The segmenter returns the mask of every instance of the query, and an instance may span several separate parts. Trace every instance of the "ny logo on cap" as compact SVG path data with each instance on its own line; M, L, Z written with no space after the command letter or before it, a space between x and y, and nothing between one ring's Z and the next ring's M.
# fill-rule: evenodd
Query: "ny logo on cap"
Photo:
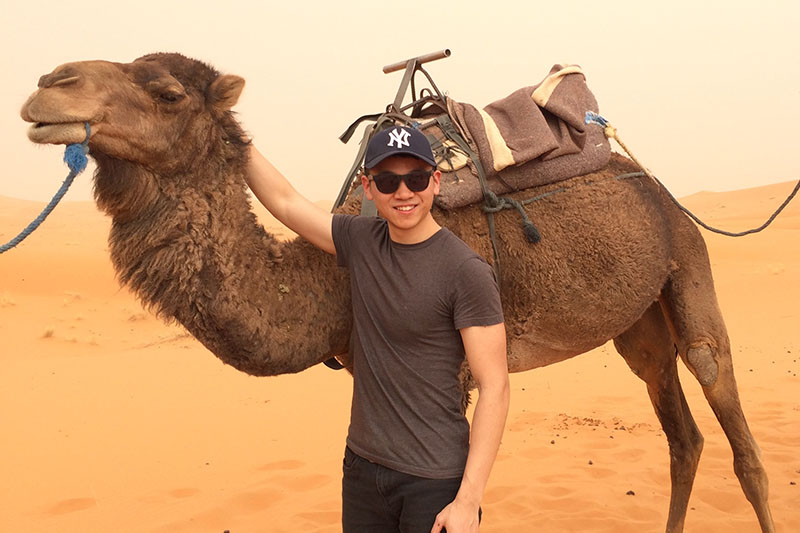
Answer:
M397 128L390 132L389 137L389 142L386 146L394 146L394 143L397 142L396 148L401 148L404 146L411 146L407 138L411 135L408 131Z

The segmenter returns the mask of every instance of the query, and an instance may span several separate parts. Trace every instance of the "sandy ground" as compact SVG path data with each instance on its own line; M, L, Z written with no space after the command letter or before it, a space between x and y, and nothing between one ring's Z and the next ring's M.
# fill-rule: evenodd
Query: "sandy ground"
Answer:
M32 532L338 532L341 453L347 425L351 379L319 366L297 375L254 379L225 366L178 327L161 324L116 283L107 255L106 240L109 222L91 203L67 203L58 207L38 233L0 259L0 423L0 530ZM502 448L485 496L483 531L608 532L664 531L669 499L668 449L642 384L609 344L585 355L551 367L512 376L512 404ZM798 199L765 233L737 240L707 234L719 297L732 341L739 389L749 424L762 450L770 480L770 501L778 532L800 531L800 339L800 203ZM687 532L759 532L757 521L734 476L731 450L694 378L685 370L681 375L689 403L706 440L687 519ZM727 193L699 193L685 202L710 222L738 231L761 223L792 188L790 183ZM39 212L42 204L2 198L0 202L0 241L5 242Z

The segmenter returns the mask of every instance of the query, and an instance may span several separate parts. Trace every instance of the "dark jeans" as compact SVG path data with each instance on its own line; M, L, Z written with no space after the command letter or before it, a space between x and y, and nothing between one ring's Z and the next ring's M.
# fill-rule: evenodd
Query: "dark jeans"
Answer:
M433 525L436 515L456 497L462 478L442 479L429 479L399 472L368 461L346 447L343 468L342 499L343 503L342 524L344 533L429 533Z

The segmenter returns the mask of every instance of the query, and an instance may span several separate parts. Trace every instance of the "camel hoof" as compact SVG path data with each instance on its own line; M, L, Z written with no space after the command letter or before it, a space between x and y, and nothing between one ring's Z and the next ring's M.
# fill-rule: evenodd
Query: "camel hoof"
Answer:
M702 386L711 386L716 382L718 375L718 367L713 355L713 351L707 344L702 345L689 348L686 359L687 364Z

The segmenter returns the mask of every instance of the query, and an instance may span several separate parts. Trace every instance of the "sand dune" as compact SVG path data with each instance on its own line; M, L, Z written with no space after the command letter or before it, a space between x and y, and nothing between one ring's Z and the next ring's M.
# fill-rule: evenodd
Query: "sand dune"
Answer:
M223 365L179 327L161 324L116 283L105 246L109 222L91 203L65 203L58 207L40 230L18 248L0 257L1 413L3 436L0 440L0 530L35 532L230 532L338 531L340 466L352 383L347 375L316 367L295 376L252 378ZM483 531L633 532L664 531L669 499L668 449L644 388L609 344L588 354L551 367L512 376L512 405L500 455L486 494ZM764 233L735 240L706 233L720 301L732 341L741 398L770 475L770 502L779 532L800 531L800 362L800 246L800 199ZM682 380L690 406L706 440L687 520L687 531L756 533L758 523L733 474L731 451L695 380L684 370ZM708 222L738 231L761 223L793 187L789 182L760 188L724 193L698 193L684 201ZM5 242L37 214L42 204L0 197L0 241ZM262 214L263 221L281 235L291 235Z

